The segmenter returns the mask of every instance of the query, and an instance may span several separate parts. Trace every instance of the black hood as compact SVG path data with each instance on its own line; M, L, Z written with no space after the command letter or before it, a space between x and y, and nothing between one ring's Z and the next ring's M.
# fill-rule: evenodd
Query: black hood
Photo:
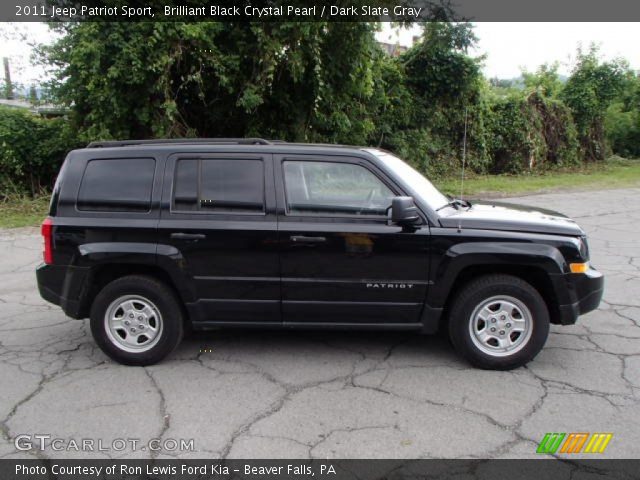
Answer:
M470 208L462 207L458 210L447 209L453 212L440 218L440 222L443 227L481 229L530 232L577 236L584 235L584 231L572 220L563 214L554 211L522 205L497 202L485 202L481 203L473 203Z

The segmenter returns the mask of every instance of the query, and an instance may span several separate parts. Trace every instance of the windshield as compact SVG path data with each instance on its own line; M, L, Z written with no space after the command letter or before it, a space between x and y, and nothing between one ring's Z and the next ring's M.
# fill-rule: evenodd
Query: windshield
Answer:
M375 149L365 149L377 157L397 175L413 190L421 196L429 206L435 210L447 205L449 201L445 196L434 187L432 183L428 180L420 173L401 159L387 152Z

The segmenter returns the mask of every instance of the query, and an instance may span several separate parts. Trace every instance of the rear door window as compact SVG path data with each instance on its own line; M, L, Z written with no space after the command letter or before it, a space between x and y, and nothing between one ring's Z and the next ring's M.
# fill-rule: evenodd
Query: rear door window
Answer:
M196 211L206 213L263 213L265 209L264 166L262 160L252 159L179 159L177 163L174 184L173 209L177 211Z
M96 159L88 161L81 182L77 199L77 208L82 211L129 212L148 212L150 209L155 169L155 158L129 158L127 159Z

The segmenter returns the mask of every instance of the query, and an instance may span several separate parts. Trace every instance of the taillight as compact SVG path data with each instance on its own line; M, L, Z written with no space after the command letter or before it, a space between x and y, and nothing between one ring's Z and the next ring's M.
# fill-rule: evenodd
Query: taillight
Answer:
M53 260L52 237L53 221L50 217L46 217L41 226L41 233L43 237L44 242L43 259L45 264L52 264Z

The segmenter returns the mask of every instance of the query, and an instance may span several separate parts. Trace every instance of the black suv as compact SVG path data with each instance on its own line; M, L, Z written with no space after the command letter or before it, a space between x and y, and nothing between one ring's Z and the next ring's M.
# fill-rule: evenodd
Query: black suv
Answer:
M586 235L573 221L557 213L504 204L482 204L448 199L418 172L392 154L377 149L246 139L196 139L97 142L68 154L53 192L49 214L42 226L45 262L36 269L41 297L60 306L72 318L89 318L95 341L108 356L124 364L145 365L160 361L180 343L184 331L227 327L393 329L432 333L446 328L454 346L471 363L482 368L507 369L525 364L543 348L551 324L573 324L579 315L597 308L603 294L603 276L590 266Z

